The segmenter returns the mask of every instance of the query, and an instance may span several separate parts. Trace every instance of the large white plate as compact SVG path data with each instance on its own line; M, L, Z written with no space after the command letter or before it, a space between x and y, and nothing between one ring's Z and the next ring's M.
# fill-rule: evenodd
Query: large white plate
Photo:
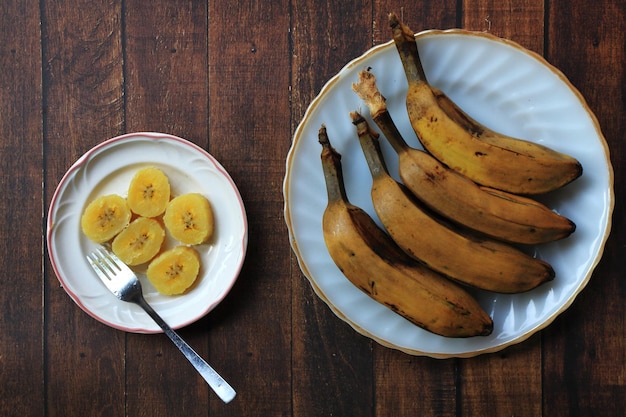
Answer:
M158 133L133 133L108 140L93 148L79 159L67 172L56 189L49 209L47 238L49 257L60 283L71 298L87 313L109 326L130 332L153 333L162 331L139 306L117 300L99 280L88 264L86 256L98 246L83 235L80 225L80 219L85 206L97 196L114 193L126 196L129 182L139 167L156 165L169 177L173 196L189 192L199 192L210 200L214 211L216 226L214 238L205 244L196 247L201 256L202 267L196 284L182 296L167 296L159 294L138 269L146 299L172 328L180 328L202 317L214 308L227 294L237 278L245 257L248 233L245 209L240 195L230 176L217 160L195 144L174 136ZM177 243L169 237L163 247L171 247Z
M325 185L319 156L322 149L316 138L319 127L325 123L332 145L341 153L348 197L355 204L369 212L377 221L370 197L371 178L348 113L357 109L369 117L366 107L351 89L359 71L369 68L377 76L379 89L387 99L389 110L404 137L412 147L422 148L409 123L405 105L407 83L396 49L392 42L377 46L348 64L326 84L310 106L296 132L287 160L287 170L284 182L285 216L292 246L303 272L317 293L337 315L359 332L385 345L411 354L435 357L467 357L498 350L523 340L549 324L570 305L589 280L600 258L609 233L614 202L613 175L608 148L597 121L580 94L561 73L539 56L514 43L483 33L452 30L423 32L416 35L425 71L430 82L444 91L478 121L507 134L536 141L576 157L583 165L584 175L564 188L541 199L577 224L576 233L565 240L535 247L533 253L553 264L557 279L530 292L517 295L504 295L476 291L477 299L494 320L494 330L491 336L462 339L445 338L424 331L371 299L350 283L333 263L324 245L321 222L326 203ZM385 140L380 140L391 172L397 178L397 156Z

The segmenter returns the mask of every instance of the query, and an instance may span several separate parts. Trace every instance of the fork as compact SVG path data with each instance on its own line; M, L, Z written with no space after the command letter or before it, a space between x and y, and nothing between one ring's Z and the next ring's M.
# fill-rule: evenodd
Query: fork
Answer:
M133 271L114 254L102 246L86 258L96 273L108 289L120 300L137 304L145 310L148 314L161 328L191 363L217 395L227 404L237 395L233 388L176 333L156 312L145 300L143 296L141 283Z

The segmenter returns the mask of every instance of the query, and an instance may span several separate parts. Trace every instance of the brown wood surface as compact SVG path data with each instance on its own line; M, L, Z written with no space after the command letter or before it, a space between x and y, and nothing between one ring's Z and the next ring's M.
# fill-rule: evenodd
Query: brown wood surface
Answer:
M394 0L338 2L307 0L204 2L192 0L39 0L7 0L0 2L0 124L1 140L0 265L3 272L0 295L0 416L379 416L619 416L626 410L626 281L623 276L625 212L621 197L625 188L626 134L626 4L625 0L518 1L436 0L405 3ZM562 71L581 92L598 119L609 146L615 174L616 203L611 237L592 279L569 309L548 327L522 343L493 354L466 359L430 359L386 348L359 334L333 314L304 277L291 250L283 214L282 184L291 137L310 103L327 80L347 62L374 45L390 40L385 16L395 10L413 30L461 27L510 39L538 53ZM243 270L228 297L208 315L179 333L239 391L235 400L226 406L216 397L165 336L124 333L101 324L74 304L59 284L48 259L44 236L47 212L55 188L70 165L85 152L107 138L134 131L156 131L179 135L210 151L231 174L245 202L249 225L249 247Z

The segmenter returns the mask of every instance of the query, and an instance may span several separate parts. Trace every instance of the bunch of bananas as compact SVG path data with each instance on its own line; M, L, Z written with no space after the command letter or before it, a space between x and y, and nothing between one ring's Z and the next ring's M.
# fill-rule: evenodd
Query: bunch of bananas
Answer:
M528 291L555 277L554 269L546 262L527 254L514 245L545 243L565 238L575 231L575 223L526 195L542 194L562 187L582 175L582 166L576 159L535 143L502 135L473 120L443 93L428 84L419 57L414 34L392 13L389 21L409 85L406 102L410 122L425 150L410 148L401 136L388 111L384 96L378 91L374 74L364 70L352 88L366 104L373 120L398 154L400 183L389 174L379 146L379 135L357 111L350 114L372 176L371 197L375 211L385 230L381 229L368 214L348 201L343 181L340 156L331 145L324 125L317 136L323 148L321 156L329 202L323 214L323 235L329 254L344 275L355 285L374 299L426 330L446 337L468 337L491 334L494 322L463 286L501 293L518 293Z

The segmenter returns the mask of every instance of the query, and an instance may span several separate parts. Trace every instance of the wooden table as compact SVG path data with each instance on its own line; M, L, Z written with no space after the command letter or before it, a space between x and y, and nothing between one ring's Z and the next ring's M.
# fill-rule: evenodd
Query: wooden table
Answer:
M3 0L0 4L0 129L2 133L1 230L0 411L2 416L469 416L618 416L626 409L626 281L622 275L626 244L621 235L626 217L621 203L626 135L626 4L625 0L520 1L417 1L335 2L282 0L234 2L108 0ZM290 246L283 214L282 182L291 138L306 109L326 81L348 61L390 38L385 19L389 10L401 13L413 30L460 27L506 37L546 57L579 89L598 118L608 143L615 172L616 208L604 256L587 287L564 314L546 329L522 343L496 353L468 359L432 359L385 348L353 331L320 300L300 271ZM245 202L249 224L249 249L241 275L227 298L211 313L179 333L237 389L239 395L228 406L220 402L164 335L129 334L108 327L83 312L64 292L51 267L43 238L48 206L60 178L79 156L105 139L135 131L157 131L181 136L210 151L231 174Z

